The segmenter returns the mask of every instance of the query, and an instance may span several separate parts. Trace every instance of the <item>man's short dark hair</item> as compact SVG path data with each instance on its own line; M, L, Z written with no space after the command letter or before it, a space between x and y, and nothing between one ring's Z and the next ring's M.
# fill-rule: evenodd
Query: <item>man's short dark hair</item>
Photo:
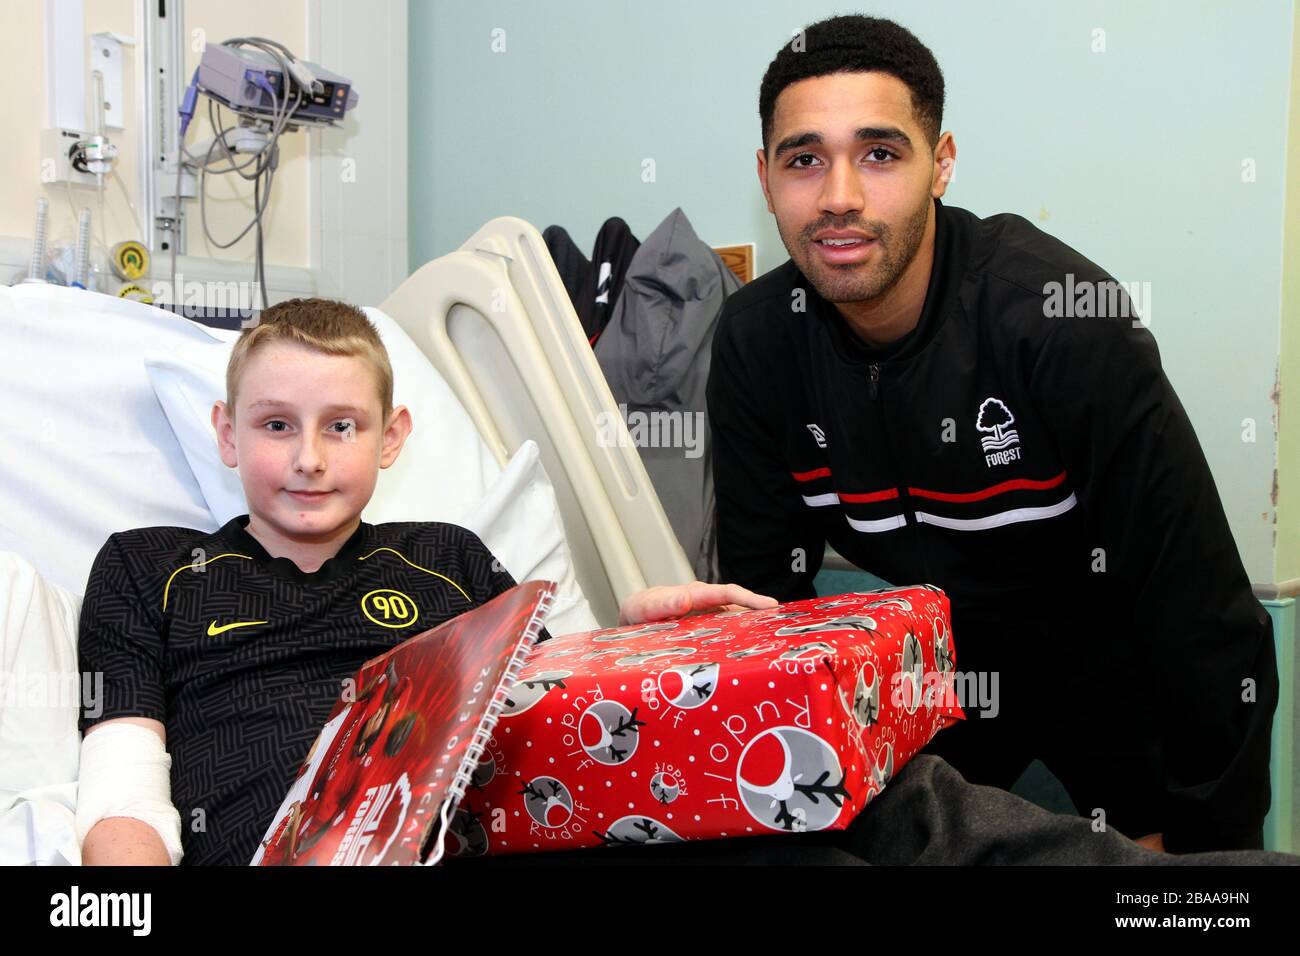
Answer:
M938 143L944 102L944 80L938 64L931 51L911 32L891 20L855 15L844 15L823 20L809 26L796 38L782 47L767 69L760 85L759 106L764 151L768 152L776 99L787 86L803 79L844 72L882 72L896 77L910 89L914 112L933 148Z

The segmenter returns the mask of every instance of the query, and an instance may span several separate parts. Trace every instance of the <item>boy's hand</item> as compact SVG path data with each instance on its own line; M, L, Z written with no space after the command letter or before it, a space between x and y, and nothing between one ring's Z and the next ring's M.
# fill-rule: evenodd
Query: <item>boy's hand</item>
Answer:
M128 817L108 817L97 822L88 833L82 847L82 866L118 866L147 865L154 866L171 866L171 859L161 838L153 827L137 819Z
M660 621L689 615L723 610L762 609L775 607L780 603L773 598L757 594L736 584L713 584L698 581L684 585L654 587L632 594L621 603L619 621L620 626Z

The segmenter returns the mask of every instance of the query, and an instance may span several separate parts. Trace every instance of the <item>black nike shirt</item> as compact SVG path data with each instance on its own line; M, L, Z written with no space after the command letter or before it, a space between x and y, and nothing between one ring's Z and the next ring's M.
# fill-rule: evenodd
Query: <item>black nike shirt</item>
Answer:
M272 557L246 530L249 517L242 514L212 533L178 527L150 527L112 534L95 559L88 581L79 624L80 673L103 674L103 698L82 709L80 729L120 717L149 717L164 723L171 757L172 800L180 812L185 864L248 864L341 689L366 660L511 588L515 582L474 533L455 525L434 522L362 523L337 554L314 572L303 572L290 558Z

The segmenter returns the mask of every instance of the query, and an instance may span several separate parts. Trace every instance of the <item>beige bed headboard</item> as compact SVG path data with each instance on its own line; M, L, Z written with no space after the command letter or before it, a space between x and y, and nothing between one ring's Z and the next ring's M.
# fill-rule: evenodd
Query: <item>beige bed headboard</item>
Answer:
M502 464L527 438L538 442L542 462L555 487L577 578L596 617L604 626L616 623L619 601L646 586L693 581L692 571L665 515L539 232L523 219L504 217L490 221L459 249L418 269L380 306L409 333L454 390L497 458Z

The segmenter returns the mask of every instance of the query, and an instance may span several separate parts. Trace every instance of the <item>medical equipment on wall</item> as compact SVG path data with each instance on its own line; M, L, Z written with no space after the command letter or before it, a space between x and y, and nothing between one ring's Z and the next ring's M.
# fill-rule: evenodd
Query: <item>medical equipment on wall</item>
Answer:
M131 282L145 276L149 270L150 256L146 247L140 242L132 240L117 243L110 252L110 267L119 278Z
M73 276L70 285L77 288L86 289L89 275L90 236L91 214L89 209L83 207L79 215L77 238L75 252Z
M76 141L69 150L69 161L74 171L94 176L98 187L102 190L104 175L111 173L118 154L117 147L109 141L105 131L104 114L105 106L103 74L98 70L93 70L92 75L95 108L94 113L95 123L90 136Z
M94 33L90 38L91 115L88 121L85 109L86 47L83 0L47 0L45 31L49 128L41 130L43 184L63 182L104 188L104 177L113 174L119 148L109 139L108 129L124 129L124 48L134 46L133 38L110 32Z
M91 38L92 66L90 77L92 89L89 132L85 132L86 114L80 101L85 89L77 79L85 73L81 4L61 1L51 7L52 18L47 24L47 43L55 50L47 83L58 88L51 91L50 122L54 125L41 131L41 182L48 186L63 186L76 227L74 240L51 241L48 202L43 196L39 207L32 255L25 281L49 281L112 293L104 284L108 276L107 262L111 255L107 236L106 202L107 180L115 180L131 210L136 228L143 232L136 208L117 170L118 148L109 138L108 128L123 128L123 48L134 45L133 39L113 33L95 33ZM95 188L99 210L95 216L73 196L73 185ZM91 228L97 217L98 235Z
M39 197L36 202L36 214L33 235L33 248L29 262L27 274L23 281L28 282L45 282L46 247L49 216L49 203L45 197Z
M207 241L218 249L230 248L252 230L255 237L255 279L264 307L267 301L263 244L263 222L279 160L279 136L303 127L335 126L359 100L349 80L294 56L285 45L262 37L240 37L206 45L199 64L179 106L179 147L183 158L176 168L176 197L194 194L184 188L183 175L197 173L200 220ZM253 183L254 212L248 224L234 237L224 242L213 236L207 220L207 176L234 174ZM193 117L200 92L208 98L208 117L214 136L190 149L184 145L184 136ZM222 108L236 114L234 125L223 125ZM176 242L171 244L173 290L175 286Z
M49 201L44 197L37 197L33 236L33 246L26 273L20 281L31 283L55 283L85 289L91 285L91 209L82 207L78 216L75 243L49 242Z

